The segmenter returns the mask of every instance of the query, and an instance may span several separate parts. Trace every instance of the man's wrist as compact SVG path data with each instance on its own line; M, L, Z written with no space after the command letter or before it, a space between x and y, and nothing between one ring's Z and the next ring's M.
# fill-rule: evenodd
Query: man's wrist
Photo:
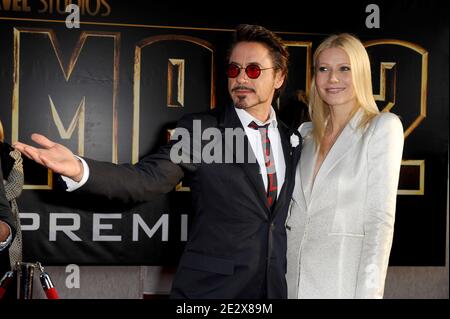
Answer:
M71 192L76 190L83 186L87 181L89 177L89 167L86 162L83 158L76 155L74 155L77 160L81 163L82 167L82 174L80 178L81 179L77 181L75 180L76 176L72 178L72 177L61 175L62 180L66 183L66 190L67 192Z
M82 162L80 159L76 158L77 164L79 168L79 173L76 175L70 178L78 183L82 180L84 174L84 170Z

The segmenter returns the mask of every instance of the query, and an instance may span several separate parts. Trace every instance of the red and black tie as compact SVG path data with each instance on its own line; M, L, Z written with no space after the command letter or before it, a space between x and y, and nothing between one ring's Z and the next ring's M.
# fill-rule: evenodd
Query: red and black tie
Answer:
M273 152L272 152L270 140L268 136L268 128L269 124L258 126L253 120L249 125L250 128L257 130L259 130L261 138L262 145L264 153L264 157L267 174L267 202L270 209L275 202L277 197L277 178L274 159Z

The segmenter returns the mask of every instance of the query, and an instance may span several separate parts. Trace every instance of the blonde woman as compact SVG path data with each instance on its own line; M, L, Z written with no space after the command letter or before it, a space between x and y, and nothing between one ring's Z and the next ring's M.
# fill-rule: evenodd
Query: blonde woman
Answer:
M365 48L357 38L348 34L332 35L322 42L314 54L314 76L312 81L309 108L311 121L301 125L299 129L304 141L301 157L297 171L293 198L286 224L288 239L288 266L287 277L289 298L382 298L387 267L392 243L397 191L403 146L403 129L399 118L395 114L379 112L372 93L370 62Z
M2 124L0 120L0 151L3 180L4 187L6 198L10 205L17 232L13 242L9 248L9 265L12 269L16 262L22 262L22 240L20 228L20 221L19 212L16 200L21 194L24 182L23 169L21 153L13 148L8 144L4 142L4 133Z

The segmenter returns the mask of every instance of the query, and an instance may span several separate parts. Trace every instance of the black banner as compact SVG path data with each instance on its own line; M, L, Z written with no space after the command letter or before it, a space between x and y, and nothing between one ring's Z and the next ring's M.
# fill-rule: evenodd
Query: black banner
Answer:
M218 4L216 10L196 4L152 4L142 1L85 0L71 1L79 7L80 28L74 27L75 16L65 12L66 1L10 1L0 0L0 58L3 63L0 72L0 118L4 126L6 141L32 143L30 133L38 132L86 157L115 163L134 162L166 142L169 130L182 115L228 105L227 80L224 74L225 58L234 27L240 23L261 24L278 33L288 46L291 56L288 84L279 101L280 114L287 123L299 125L297 90L309 91L312 57L315 48L329 33L352 32L362 39L371 57L374 92L380 110L388 110L401 116L405 131L405 145L399 190L391 265L421 265L436 266L445 264L448 150L448 10L439 2L396 2L378 1L377 8L368 7L370 3L309 5L298 8L289 3L277 3L270 7L259 4ZM163 265L176 264L188 236L190 219L195 218L190 203L189 185L184 181L170 194L162 195L147 203L133 206L57 191L52 173L26 159L25 168L26 186L18 202L22 220L25 260L46 264Z

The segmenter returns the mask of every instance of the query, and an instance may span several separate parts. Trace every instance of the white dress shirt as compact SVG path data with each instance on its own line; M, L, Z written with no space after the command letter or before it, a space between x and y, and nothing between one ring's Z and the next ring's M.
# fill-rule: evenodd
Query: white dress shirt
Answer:
M244 129L259 165L262 178L266 191L268 187L267 176L267 170L265 164L264 150L263 150L260 131L249 127L249 125L253 120L258 126L269 124L268 130L268 134L274 158L277 178L277 196L279 196L285 177L285 171L286 167L285 163L284 154L282 149L281 138L277 127L278 123L274 111L272 107L269 119L264 123L255 118L245 110L236 108L235 109Z

